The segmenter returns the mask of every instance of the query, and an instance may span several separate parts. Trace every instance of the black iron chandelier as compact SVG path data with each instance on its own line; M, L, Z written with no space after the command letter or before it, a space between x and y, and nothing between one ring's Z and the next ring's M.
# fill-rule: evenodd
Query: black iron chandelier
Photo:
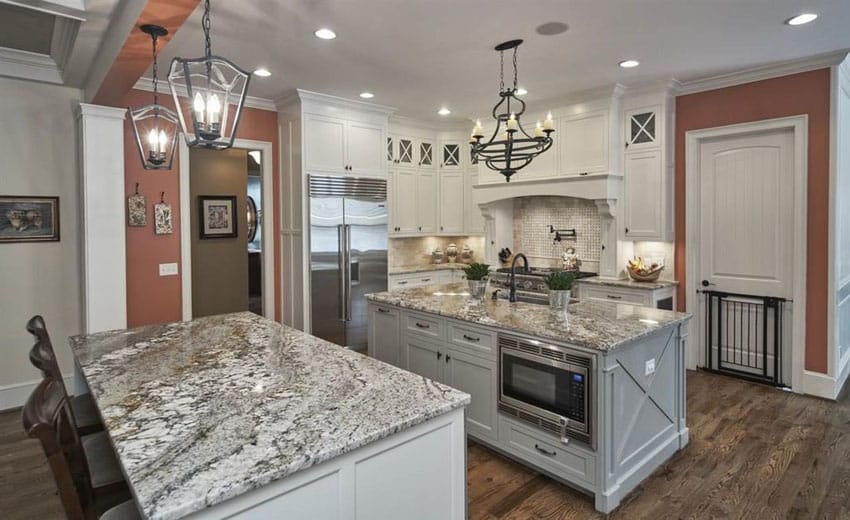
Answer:
M230 148L233 144L244 103L251 75L227 59L212 54L210 34L210 1L205 0L202 22L205 39L205 52L203 57L191 59L174 58L171 64L168 80L175 104L178 108L179 120L188 146L221 149Z
M171 170L177 140L178 126L178 117L176 113L158 103L158 85L157 44L158 38L167 35L168 31L163 27L157 25L145 24L140 27L141 31L151 36L152 40L153 64L153 104L133 109L128 107L128 114L135 136L138 150L143 168L147 170Z
M537 156L549 149L553 142L551 135L554 131L554 123L550 112L542 123L538 121L532 136L526 132L521 123L521 116L525 113L526 103L517 97L517 48L524 40L518 39L499 44L494 49L500 53L500 100L493 108L492 115L496 122L495 130L488 141L482 142L484 137L481 122L477 121L470 137L471 153L473 161L483 161L487 167L500 173L506 177L506 181L510 182L511 176L529 164ZM513 48L513 85L507 88L504 83L504 52Z

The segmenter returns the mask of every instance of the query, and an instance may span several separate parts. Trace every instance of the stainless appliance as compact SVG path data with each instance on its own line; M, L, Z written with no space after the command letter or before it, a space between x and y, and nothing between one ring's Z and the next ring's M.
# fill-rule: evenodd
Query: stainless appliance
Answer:
M571 438L593 445L593 425L590 410L594 360L593 356L558 346L516 336L500 334L498 340L500 360L499 407L501 411L555 434L565 443Z
M387 233L388 219L385 180L364 178L310 176L310 265L312 334L332 342L358 350L365 350L367 345L367 304L364 294L387 291Z

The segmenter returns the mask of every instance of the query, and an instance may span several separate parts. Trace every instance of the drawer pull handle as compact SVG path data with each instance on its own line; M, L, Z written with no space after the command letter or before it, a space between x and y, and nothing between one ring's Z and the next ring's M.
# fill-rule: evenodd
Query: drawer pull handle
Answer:
M422 329L430 329L430 325L426 324L422 324L416 321L415 326Z
M382 308L378 308L378 312L383 313L388 313L391 312L387 309Z
M480 338L476 337L474 337L464 334L463 337L466 340L472 342L479 342L480 340Z
M614 295L609 295L611 294L607 295L606 295L608 299L617 300L621 300L622 298L622 296Z
M557 452L553 451L549 451L543 448L542 448L537 444L534 445L534 446L536 450L548 456L556 456Z
M426 278L422 279L422 282L427 282L431 281L431 278Z
M405 285L409 282L405 281L398 281L397 284L400 285Z

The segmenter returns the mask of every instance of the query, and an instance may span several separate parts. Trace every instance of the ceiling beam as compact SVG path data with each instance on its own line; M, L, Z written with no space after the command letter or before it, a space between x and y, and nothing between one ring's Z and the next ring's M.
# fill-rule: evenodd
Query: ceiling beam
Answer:
M150 37L138 28L143 24L156 24L164 27L169 31L168 35L159 39L158 50L162 50L199 4L201 0L146 0L144 7L135 19L121 46L116 46L113 60L100 71L93 69L86 87L86 97L96 104L111 106L118 106L126 94L149 67L152 62Z

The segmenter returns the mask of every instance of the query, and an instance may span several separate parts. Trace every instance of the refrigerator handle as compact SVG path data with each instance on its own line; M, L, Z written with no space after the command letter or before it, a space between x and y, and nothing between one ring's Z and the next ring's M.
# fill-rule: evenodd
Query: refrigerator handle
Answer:
M345 278L346 298L344 307L345 321L351 321L351 284L352 280L351 271L351 227L348 223L344 225L345 243Z
M338 243L339 253L338 257L340 282L339 286L340 290L340 315L339 317L340 321L346 321L346 313L347 293L348 287L346 283L346 255L347 247L343 225L337 225L338 235Z

